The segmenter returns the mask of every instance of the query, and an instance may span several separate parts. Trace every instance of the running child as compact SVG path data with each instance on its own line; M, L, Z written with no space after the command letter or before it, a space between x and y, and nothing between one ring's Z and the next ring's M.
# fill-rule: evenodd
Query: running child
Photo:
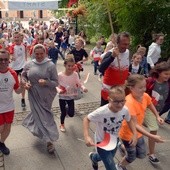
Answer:
M150 96L152 99L152 101L156 108L159 113L162 112L163 109L165 104L166 99L167 99L170 87L170 82L167 81L170 79L170 68L168 63L166 62L162 62L160 63L155 65L154 69L152 70L151 71L151 78L150 76L147 80L147 87L146 91ZM144 123L149 129L151 134L156 135L159 128L157 121L152 112L150 109L147 109L146 111ZM159 159L156 157L155 152L155 142L154 140L149 138L148 141L149 150L148 157L151 163L159 163Z
M130 142L130 146L133 147L136 145L136 139L137 141L136 134L136 129L126 106L124 106L126 100L125 99L125 92L123 87L121 86L114 86L109 90L108 99L109 103L99 108L91 113L85 117L83 121L84 131L84 135L85 141L87 146L93 146L100 143L104 140L104 136L106 132L107 133L111 136L117 137L115 142L118 143L119 140L118 135L119 130L124 119L126 120L132 132L132 137ZM105 150L101 148L97 147L97 152L92 152L89 154L92 164L94 170L98 170L98 162L102 160L105 166L106 170L117 170L113 159L116 153L117 148L117 144L115 148L116 149L109 150ZM92 139L89 135L89 128L90 122L94 122L96 125L95 141L94 143Z
M156 118L159 123L162 125L163 121L160 117L156 109L152 103L151 98L146 92L145 94L146 88L146 81L144 76L142 75L136 74L132 74L128 77L127 82L127 88L131 91L129 92L131 93L126 96L126 102L125 104L129 110L130 113L137 130L137 142L136 147L134 147L130 146L129 142L132 139L133 135L131 131L128 126L126 121L123 121L122 126L119 133L119 136L123 143L126 149L127 154L125 155L119 164L117 164L117 170L120 170L125 169L125 166L132 162L137 158L143 159L146 155L146 148L144 139L143 135L157 142L161 143L165 141L160 137L160 136L152 134L146 131L142 126L143 122L144 122L145 112L146 108L148 108L152 111Z
M59 94L59 102L61 113L60 120L61 126L60 124L60 129L63 133L64 132L66 131L65 126L65 118L68 113L69 117L73 117L75 112L74 99L77 97L78 93L78 88L80 88L84 91L82 92L86 92L88 91L81 83L78 75L77 72L74 71L75 61L72 55L67 55L66 60L65 58L64 64L65 70L62 72L61 72L58 74L59 86L56 88Z

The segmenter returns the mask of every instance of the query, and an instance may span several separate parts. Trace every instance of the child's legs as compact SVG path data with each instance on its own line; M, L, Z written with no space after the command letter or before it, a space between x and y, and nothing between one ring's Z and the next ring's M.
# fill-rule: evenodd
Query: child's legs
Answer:
M98 62L99 61L94 61L94 73L96 73L99 65Z
M159 114L160 116L165 113L170 109L170 104L168 103L166 103L163 108L160 112ZM170 119L170 114L169 116L169 121Z
M66 100L60 99L59 98L59 102L61 113L60 120L61 124L64 124L64 121L67 113L66 112Z
M141 138L138 138L137 142L136 147L132 147L129 143L129 141L122 140L123 143L126 149L127 153L127 154L123 159L121 162L122 167L123 166L125 166L130 163L131 163L137 158L141 158L141 159L145 157L146 155L146 151L145 142L143 137L139 137Z
M166 119L167 120L169 120L170 122L170 111L169 111L167 116Z
M149 128L151 134L157 135L155 134L157 134L158 127L159 129L155 115L148 109L147 108L144 121L145 125ZM155 146L155 141L153 139L149 138L148 138L149 154L149 155L154 154Z
M100 157L103 162L105 166L106 170L117 170L115 166L114 157L116 153L117 147L115 149L111 151L107 151L103 149L99 148L97 148L97 151L100 156Z
M73 117L75 112L74 100L72 99L73 100L68 100L66 101L68 105L68 110L67 115L68 113L69 117Z

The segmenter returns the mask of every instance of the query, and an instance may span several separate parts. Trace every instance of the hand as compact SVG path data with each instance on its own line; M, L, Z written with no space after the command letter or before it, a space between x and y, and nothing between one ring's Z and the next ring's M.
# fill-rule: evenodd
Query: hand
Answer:
M10 59L13 61L17 60L16 59L14 56Z
M159 143L163 143L167 140L163 139L162 138L162 137L158 135L153 135L153 140L154 138L155 142Z
M118 57L120 52L119 51L118 47L116 47L113 49L112 56L114 57Z
M161 124L164 124L164 120L159 116L158 115L157 120L159 123L159 124L163 125Z
M59 87L56 87L57 93L60 94L64 94L66 91L66 89L63 89Z
M129 142L130 146L135 147L137 143L137 136L135 135L134 134L132 138Z
M90 136L86 136L88 137L85 137L85 142L88 147L93 146L96 144L94 143Z
M41 86L42 86L46 85L47 81L43 79L39 79L38 81Z
M21 79L19 84L20 84L21 89L22 88L25 88L26 82Z
M89 91L87 90L89 89L85 88L84 87L83 92L87 93Z
M23 87L27 90L29 90L30 89L32 85L28 82L24 84L26 85Z

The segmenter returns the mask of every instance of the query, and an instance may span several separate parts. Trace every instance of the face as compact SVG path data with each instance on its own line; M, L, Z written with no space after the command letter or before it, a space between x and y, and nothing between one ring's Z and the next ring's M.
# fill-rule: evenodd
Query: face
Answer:
M135 86L130 88L132 94L135 98L140 99L143 95L146 90L146 80L145 79L140 81L135 85Z
M73 72L75 63L73 62L68 62L65 64L66 72L68 73L72 73Z
M37 50L36 48L34 52L37 63L38 62L42 62L44 60L46 53L45 55L45 50L42 48L37 48Z
M170 70L166 71L162 71L160 74L159 72L159 80L162 80L160 81L165 82L169 80L170 78Z
M117 112L121 110L122 110L123 107L125 103L125 94L118 93L114 93L114 94L109 95L108 99L109 103L110 110L114 111L112 112Z
M1 71L5 71L7 68L9 64L9 58L8 54L4 53L5 54L0 53L0 69Z
M127 48L128 50L130 43L130 39L127 37L122 37L121 36L120 41L118 44L119 51L122 53L126 51Z
M81 48L83 45L81 41L80 40L76 40L75 43L75 47L77 48Z
M20 34L14 34L13 39L16 44L20 44L21 43L21 39Z
M140 63L142 59L141 55L138 55L133 59L136 64L139 64Z
M163 44L164 40L164 36L160 36L156 41L156 43L160 45Z
M138 50L137 53L138 53L142 56L144 56L146 54L146 50Z

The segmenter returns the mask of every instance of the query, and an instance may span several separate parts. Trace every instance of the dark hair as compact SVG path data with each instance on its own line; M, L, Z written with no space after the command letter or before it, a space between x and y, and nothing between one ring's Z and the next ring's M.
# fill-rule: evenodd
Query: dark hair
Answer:
M164 62L161 62L155 65L155 66L151 71L150 75L152 76L150 77L158 78L160 73L164 71L169 71L170 69L170 63L168 62L162 61Z
M130 34L127 32L121 32L123 33L119 33L117 37L117 43L120 43L121 38L125 37L130 39Z

